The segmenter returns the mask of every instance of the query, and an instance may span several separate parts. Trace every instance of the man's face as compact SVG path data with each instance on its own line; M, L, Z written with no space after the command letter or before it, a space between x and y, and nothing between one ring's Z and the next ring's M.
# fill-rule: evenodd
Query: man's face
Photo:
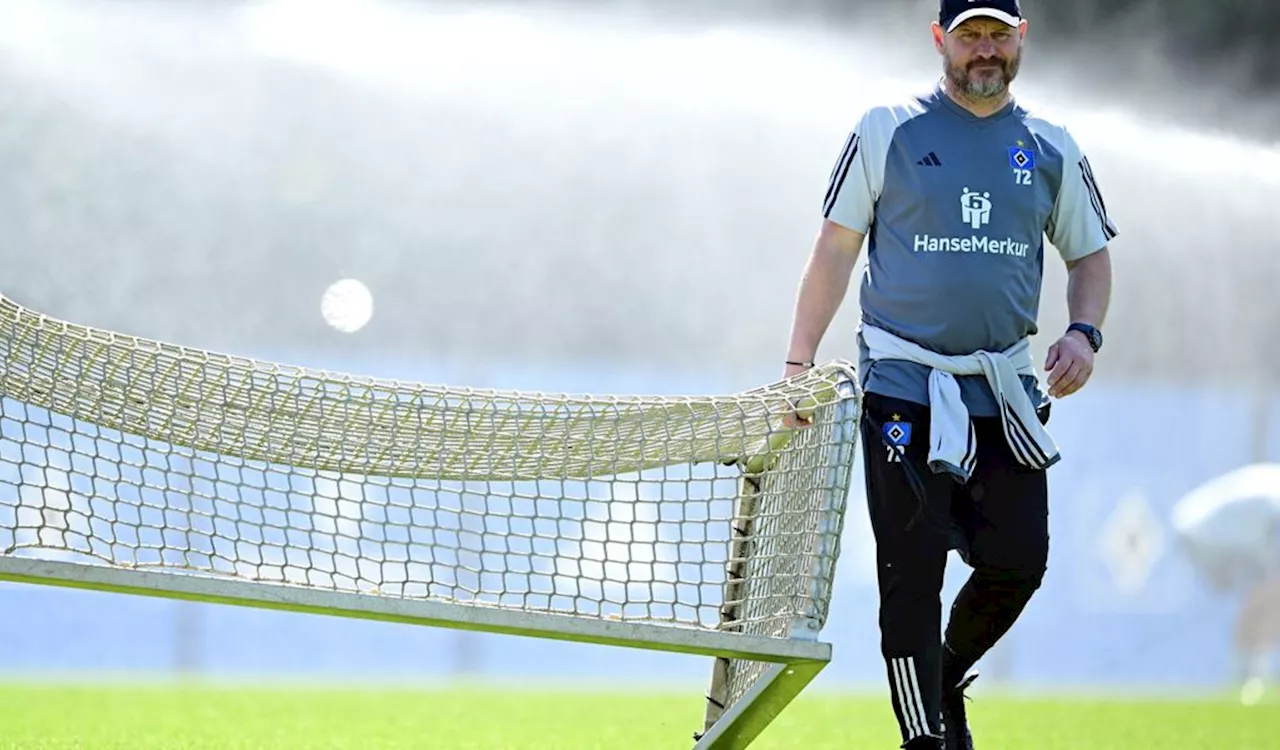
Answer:
M1020 67L1022 47L1026 29L1025 21L1018 27L1011 27L995 19L979 17L967 20L950 33L944 33L941 27L935 25L934 34L936 47L943 56L946 76L956 88L974 99L987 99L1002 96L1016 77Z

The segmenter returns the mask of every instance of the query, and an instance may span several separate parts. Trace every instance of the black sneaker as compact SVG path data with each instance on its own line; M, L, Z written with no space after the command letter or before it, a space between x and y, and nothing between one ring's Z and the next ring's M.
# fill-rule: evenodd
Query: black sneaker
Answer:
M942 698L942 715L945 738L945 750L974 750L973 740L967 722L965 703L967 699L964 692L979 675L974 671L953 688L944 692Z
M944 738L933 735L921 735L901 746L902 750L944 750Z

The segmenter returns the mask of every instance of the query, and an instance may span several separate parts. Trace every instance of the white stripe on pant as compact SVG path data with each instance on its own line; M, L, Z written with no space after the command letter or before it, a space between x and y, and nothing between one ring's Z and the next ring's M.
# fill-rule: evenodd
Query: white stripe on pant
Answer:
M914 657L894 658L891 663L894 677L894 685L904 724L906 728L909 739L929 734L931 730L925 711L919 687Z

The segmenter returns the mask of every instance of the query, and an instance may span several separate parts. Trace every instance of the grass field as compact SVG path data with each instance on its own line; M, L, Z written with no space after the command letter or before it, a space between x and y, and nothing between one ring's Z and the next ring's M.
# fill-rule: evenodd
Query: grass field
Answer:
M523 692L515 690L352 690L280 688L107 687L11 684L0 687L0 749L193 750L268 748L344 748L370 750L397 748L444 748L455 750L656 750L689 747L702 710L697 695L630 695L626 693ZM979 696L970 709L975 732L984 750L1031 748L1038 750L1132 750L1139 747L1178 750L1280 748L1280 703L1272 701L1248 709L1228 701L1164 701L996 698ZM899 743L885 704L876 697L843 697L815 693L801 698L752 746L753 750L844 750L897 748Z

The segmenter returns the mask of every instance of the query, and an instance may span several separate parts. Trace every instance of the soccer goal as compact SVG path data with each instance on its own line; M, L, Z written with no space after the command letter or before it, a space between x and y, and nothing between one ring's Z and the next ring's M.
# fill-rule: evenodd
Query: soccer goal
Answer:
M568 395L435 386L340 374L195 350L56 320L0 296L0 579L712 656L704 725L693 729L697 748L745 748L831 659L831 647L820 638L831 598L861 406L855 373L846 362L829 363L792 379L729 396L687 397ZM810 427L788 430L782 419L794 407L813 417Z

